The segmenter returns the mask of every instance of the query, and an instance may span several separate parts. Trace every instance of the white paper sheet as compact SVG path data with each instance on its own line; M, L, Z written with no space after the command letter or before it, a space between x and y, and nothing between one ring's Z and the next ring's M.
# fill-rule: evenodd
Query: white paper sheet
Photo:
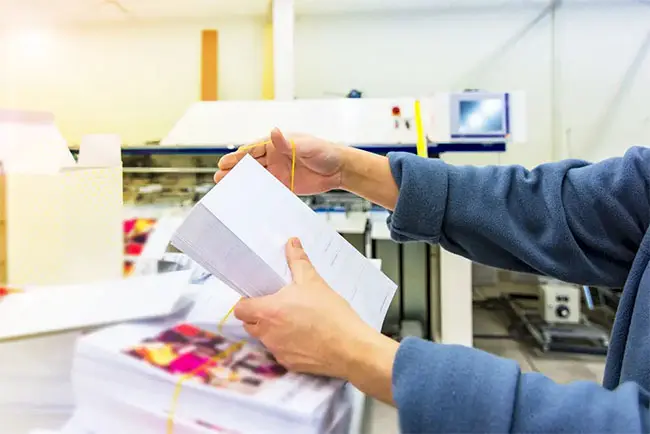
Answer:
M122 321L161 316L172 313L189 286L190 270L178 272L87 284L31 287L24 288L24 293L12 294L0 300L0 340L12 338L99 325Z
M197 204L172 239L171 243L244 296L259 296L276 292L291 281L291 274L286 260L285 245L290 238L299 237L311 261L319 273L334 290L346 299L365 321L379 330L397 286L310 208L250 156L245 156L234 169Z
M5 172L40 173L54 173L65 167L71 167L76 164L66 142L54 122L54 118L51 113L22 111L0 110L0 158Z
M140 255L141 257L161 259L167 250L171 237L184 220L184 216L180 215L175 215L171 216L162 216L155 224Z
M196 324L212 323L217 324L240 299L240 295L228 286L213 276L200 286L196 285L199 289L196 293L193 299L194 303L186 318L188 322ZM227 321L238 321L232 314Z
M94 134L84 136L79 147L78 165L85 167L119 167L122 165L121 152L121 139L119 135L111 134Z

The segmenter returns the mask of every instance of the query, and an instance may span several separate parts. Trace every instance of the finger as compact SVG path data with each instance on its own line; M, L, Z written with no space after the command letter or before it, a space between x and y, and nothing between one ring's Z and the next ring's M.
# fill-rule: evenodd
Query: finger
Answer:
M233 168L247 153L241 152L234 152L224 155L218 162L218 168L221 170L229 170Z
M270 138L273 145L275 149L276 149L281 153L287 155L291 154L291 145L288 139L286 139L282 132L276 127L272 130Z
M259 158L266 155L266 145L262 143L268 142L268 139L265 141L255 143L260 143L259 145L249 145L243 146L236 151L225 155L219 160L218 165L219 169L223 170L227 170L231 169L243 158L247 155L250 155L255 158Z
M233 312L236 318L246 323L255 323L262 319L263 315L263 296L255 299L247 298L243 298L236 304Z
M260 329L258 323L245 323L244 322L243 327L247 333L251 336L255 338L259 338L260 334Z
M230 171L230 169L218 169L213 177L215 184L219 183ZM268 164L266 155L263 156L255 159L257 162L264 167L267 167Z
M267 167L267 157L266 155L258 158L256 158L256 160L257 162L264 167Z
M303 283L308 278L312 276L315 271L311 263L298 238L291 238L286 246L286 251L287 261L292 273L293 281L296 283Z
M259 144L254 145L250 145L250 147L246 147L240 152L245 152L249 154L254 158L258 158L266 155L267 150L266 146L269 142L269 139L258 142Z
M215 184L220 182L229 172L229 170L219 170L215 173L214 178L214 180Z

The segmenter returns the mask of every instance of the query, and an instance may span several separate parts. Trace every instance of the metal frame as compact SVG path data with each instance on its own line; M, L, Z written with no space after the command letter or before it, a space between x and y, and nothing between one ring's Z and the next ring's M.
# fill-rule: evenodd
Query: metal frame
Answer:
M229 153L235 150L235 147L221 146L166 146L153 145L149 146L126 146L122 148L122 155L205 155ZM460 142L436 143L429 144L428 148L429 154L437 154L447 152L505 152L506 148L506 141L490 142ZM391 144L379 144L375 145L356 145L352 147L378 154L385 154L391 152L400 152L417 153L417 149L415 144L405 144L401 145ZM78 149L72 147L70 150L73 154L78 153Z
M588 321L585 317L581 315L581 323L556 325L544 322L539 315L519 306L510 296L504 297L507 306L513 315L519 320L526 330L539 346L542 352L558 352L602 355L606 355L609 344L609 336L606 331Z

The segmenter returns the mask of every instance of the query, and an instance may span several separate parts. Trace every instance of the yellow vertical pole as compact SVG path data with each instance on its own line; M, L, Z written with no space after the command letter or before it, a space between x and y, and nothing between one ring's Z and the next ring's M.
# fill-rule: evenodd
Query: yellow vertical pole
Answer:
M216 101L218 98L218 34L217 30L202 30L201 55L201 101Z
M426 158L428 157L428 149L424 132L424 128L422 119L421 108L421 104L419 100L416 100L414 104L414 114L415 122L417 137L416 148L418 156Z
M275 98L274 89L274 45L273 41L274 37L273 32L273 22L265 23L263 37L264 37L263 46L263 60L262 83L262 99L268 100L272 100Z

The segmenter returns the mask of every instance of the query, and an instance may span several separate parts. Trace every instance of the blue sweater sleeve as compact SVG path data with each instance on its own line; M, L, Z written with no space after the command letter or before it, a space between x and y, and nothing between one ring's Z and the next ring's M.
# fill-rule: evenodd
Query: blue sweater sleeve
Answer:
M516 363L481 351L465 347L436 344L415 338L406 338L400 345L393 368L393 396L399 411L401 432L410 433L572 433L650 433L650 421L648 409L648 395L633 383L625 383L611 391L589 382L577 382L564 385L556 384L539 373L521 373Z
M400 191L396 208L388 221L393 239L402 242L418 240L441 244L445 249L480 263L511 270L548 275L569 282L614 287L622 287L650 220L650 149L634 147L623 156L594 164L576 160L569 160L541 165L532 170L517 166L496 166L478 167L449 165L440 160L426 159L403 153L389 154L390 166Z

